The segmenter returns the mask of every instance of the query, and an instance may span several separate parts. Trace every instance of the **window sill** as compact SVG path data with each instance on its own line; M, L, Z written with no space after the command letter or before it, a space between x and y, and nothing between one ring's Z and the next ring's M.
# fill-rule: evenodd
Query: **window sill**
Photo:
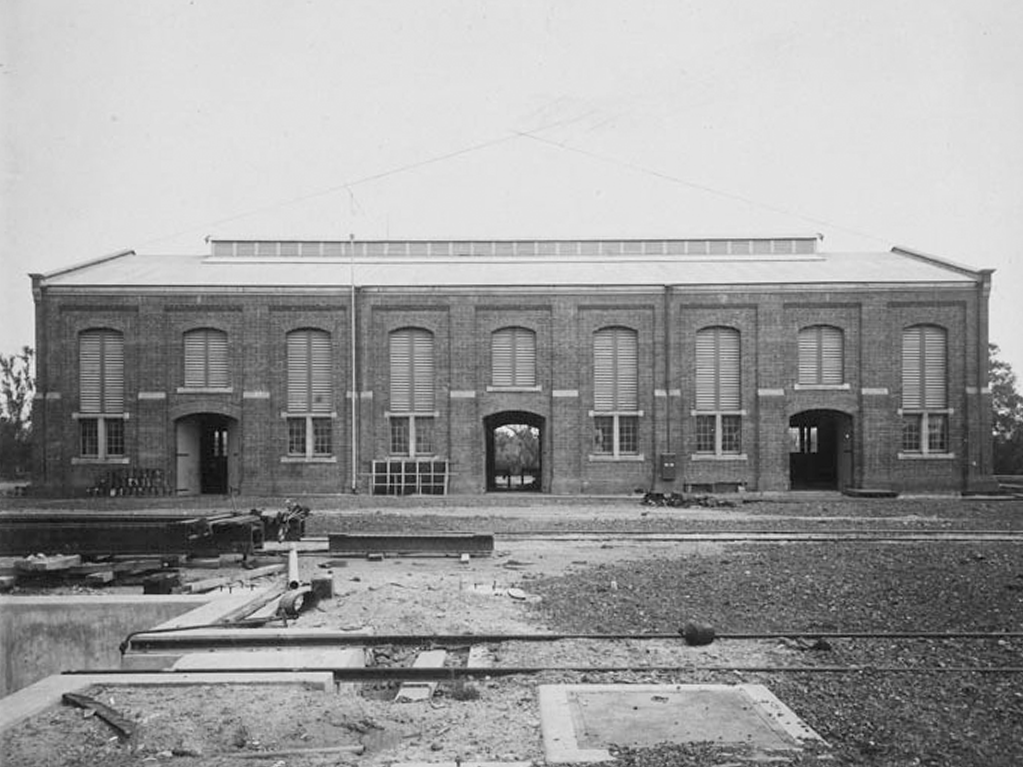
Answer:
M290 413L283 410L280 414L281 419L299 419L314 418L312 419L324 418L337 419L337 411L330 412L304 413Z
M175 393L182 394L233 394L233 387L178 387Z
M82 457L71 457L71 465L126 465L130 464L130 458L122 456L114 457L100 457L94 456Z
M485 391L496 393L513 393L517 392L522 393L538 393L542 391L542 386L487 386Z
M414 456L411 456L407 454L396 455L395 453L382 460L397 461L434 461L439 460L437 454L418 454Z
M317 456L311 457L294 455L280 457L280 462L286 464L336 464L338 459L334 456Z
M905 452L900 451L897 455L898 460L952 460L956 457L954 453L927 453Z
M695 462L724 462L747 461L748 457L747 454L708 454L699 453L690 455L690 461Z
M618 462L635 463L646 461L644 454L628 454L616 456L609 454L590 454L587 461L596 463L609 462Z
M837 384L805 384L797 383L793 386L795 391L851 391L851 385L847 383Z

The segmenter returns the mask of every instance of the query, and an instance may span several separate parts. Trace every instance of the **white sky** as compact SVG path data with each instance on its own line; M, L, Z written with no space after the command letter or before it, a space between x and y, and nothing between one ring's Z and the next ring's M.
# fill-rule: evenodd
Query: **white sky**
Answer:
M995 268L991 338L1023 375L1020 295L1023 284L1023 4L1010 0L774 0L501 2L195 0L0 0L0 126L3 158L0 352L34 343L29 272L46 271L127 247L144 253L207 252L203 237L328 238L670 237L822 232L825 250L878 250L901 244L980 268Z

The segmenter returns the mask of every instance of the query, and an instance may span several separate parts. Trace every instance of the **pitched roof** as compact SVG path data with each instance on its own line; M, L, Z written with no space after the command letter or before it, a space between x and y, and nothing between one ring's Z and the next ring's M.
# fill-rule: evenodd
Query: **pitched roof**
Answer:
M902 248L876 252L838 253L817 252L814 238L789 238L782 240L741 240L489 241L485 242L409 241L304 244L292 240L286 243L214 242L211 255L141 255L129 251L39 276L41 286L116 288L259 288L292 287L347 288L353 280L360 287L518 288L541 287L648 286L711 287L715 286L956 284L981 282L990 270L975 270Z

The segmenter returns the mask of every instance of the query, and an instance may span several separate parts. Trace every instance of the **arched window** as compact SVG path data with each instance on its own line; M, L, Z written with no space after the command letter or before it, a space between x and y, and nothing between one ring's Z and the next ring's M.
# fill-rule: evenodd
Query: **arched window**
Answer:
M493 332L491 339L492 383L493 387L516 388L534 387L536 383L536 333L525 327L506 327Z
M81 457L101 459L124 456L125 452L124 431L124 348L123 333L106 328L84 330L79 336L79 413L80 453Z
M201 328L188 331L184 335L184 388L226 388L228 384L228 338L225 332L211 328Z
M798 335L798 383L804 385L838 385L844 383L844 335L842 329L828 325L815 325L802 328Z
M696 337L696 452L715 455L739 454L741 450L741 394L740 333L733 328L714 326L698 330Z
M594 454L616 457L638 454L639 437L638 372L638 335L636 331L626 327L607 327L595 332L593 338L593 382Z
M388 414L390 429L390 454L406 456L426 455L434 453L433 429L435 420L434 352L433 335L430 331L420 328L404 328L391 332L389 340L390 384L390 401Z
M947 333L944 328L934 325L914 325L904 329L902 341L902 450L907 453L930 454L945 454L949 452L949 416L947 386Z
M286 337L287 361L287 397L288 455L307 458L332 456L333 450L333 358L330 334L323 330L307 328L289 332Z

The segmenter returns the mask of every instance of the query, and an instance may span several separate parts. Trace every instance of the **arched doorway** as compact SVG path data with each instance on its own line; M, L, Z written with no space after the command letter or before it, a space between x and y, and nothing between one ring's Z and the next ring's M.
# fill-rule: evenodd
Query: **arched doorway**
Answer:
M831 410L808 410L793 415L789 421L790 488L794 490L842 490L852 483L853 432L851 416L843 412Z
M488 491L521 492L541 492L543 482L542 465L544 437L544 417L524 411L505 411L484 418L486 438L486 470Z
M236 419L217 413L196 413L176 420L176 492L180 495L213 494L227 494L238 487L238 423Z

